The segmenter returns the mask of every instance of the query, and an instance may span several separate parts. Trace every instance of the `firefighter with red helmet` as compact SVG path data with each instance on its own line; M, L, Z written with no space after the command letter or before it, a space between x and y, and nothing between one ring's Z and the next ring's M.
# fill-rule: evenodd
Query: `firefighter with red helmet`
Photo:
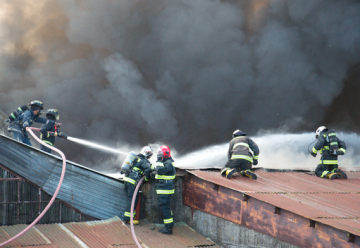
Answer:
M225 166L221 171L221 175L229 179L230 179L235 172L239 171L242 176L245 176L255 180L257 179L257 176L251 171L252 165L258 165L258 159L260 151L258 145L250 138L246 136L246 133L238 129L233 132L233 138L230 142L228 152L228 161ZM253 153L251 153L249 149L251 149Z
M165 227L164 229L157 230L162 233L171 235L173 226L174 226L173 215L171 208L171 197L175 192L175 188L174 181L176 173L174 162L171 156L171 152L169 146L161 146L157 153L157 159L156 163L152 167L153 171L150 176L156 180L156 191L158 196L159 206L162 214Z

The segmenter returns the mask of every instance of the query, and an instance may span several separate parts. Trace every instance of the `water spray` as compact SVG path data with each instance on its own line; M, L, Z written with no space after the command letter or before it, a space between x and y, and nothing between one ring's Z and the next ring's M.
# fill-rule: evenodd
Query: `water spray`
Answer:
M68 137L67 139L76 143L77 143L91 147L99 149L110 152L115 153L119 153L125 155L129 154L127 152L123 152L116 149L111 148L104 145L94 143L94 142L87 141L82 139L72 137Z
M104 145L93 143L95 142L88 141L81 139L68 136L67 139L68 140L72 141L76 143L81 144L86 146L95 148L109 152L122 154L124 155L128 155L128 153L127 152L123 152L116 149L111 148ZM40 129L38 128L32 128L32 130L40 131ZM48 133L52 133L54 132L50 132Z

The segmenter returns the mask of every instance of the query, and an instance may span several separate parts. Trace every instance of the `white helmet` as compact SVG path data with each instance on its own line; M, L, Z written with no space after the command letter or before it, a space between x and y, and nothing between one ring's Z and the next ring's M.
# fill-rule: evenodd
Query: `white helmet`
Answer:
M146 146L142 148L140 152L140 154L144 155L146 158L150 158L153 154L153 152L150 146Z
M316 138L318 138L318 137L323 130L327 128L324 126L320 126L316 131Z

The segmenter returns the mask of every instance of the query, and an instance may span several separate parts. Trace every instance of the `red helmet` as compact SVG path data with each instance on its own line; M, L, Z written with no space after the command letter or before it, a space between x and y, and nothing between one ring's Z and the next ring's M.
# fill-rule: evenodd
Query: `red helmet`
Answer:
M160 150L162 151L164 158L168 158L171 157L171 152L169 147L167 146L160 146Z

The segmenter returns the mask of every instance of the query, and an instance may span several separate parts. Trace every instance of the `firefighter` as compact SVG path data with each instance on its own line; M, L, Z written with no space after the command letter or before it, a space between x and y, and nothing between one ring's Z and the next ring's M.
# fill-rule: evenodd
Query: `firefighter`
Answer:
M40 134L40 139L45 143L51 146L55 146L55 138L58 137L62 138L67 139L68 136L64 133L59 130L57 125L55 125L55 121L57 121L58 121L60 117L57 109L50 109L46 111L46 116L48 120L52 120L53 122L47 124L43 124L41 127ZM41 144L40 145L41 150L42 150L46 152L51 153L51 149Z
M131 210L131 206L133 197L137 182L141 179L141 177L145 175L145 181L150 181L151 165L149 159L153 154L152 149L148 146L144 146L141 150L139 154L135 158L131 168L129 174L124 177L125 185L125 189L127 197L127 203L126 208L124 214L124 221L129 224L130 222ZM137 193L134 208L135 210L138 203L138 195ZM139 220L133 220L133 224L139 224ZM135 217L136 213L134 209L133 217Z
M325 126L320 126L316 131L316 138L317 140L315 144L310 153L313 157L317 157L316 156L319 151L321 155L320 161L315 170L315 175L322 178L326 178L331 180L339 178L347 179L347 176L342 170L338 169L338 155L344 155L346 151L346 146L345 142L340 140L336 135L336 133L334 130L326 128Z
M171 152L169 147L165 146L161 146L157 153L157 162L151 167L154 171L150 174L152 178L156 179L156 192L158 196L159 207L163 217L163 221L165 225L165 229L161 229L157 230L161 233L171 235L173 226L174 226L173 215L171 208L171 197L175 192L175 187L174 182L176 171L173 163L174 161L171 156Z
M31 127L34 121L35 122L36 122L44 124L52 124L52 126L55 122L57 124L55 121L39 117L41 116L44 105L42 101L34 100L29 104L30 108L17 117L8 127L8 131L11 132L13 138L18 141L28 145L31 146L31 144L30 140L26 131L26 127Z
M258 161L259 153L260 153L259 148L255 142L251 138L246 137L246 133L238 129L233 132L233 138L230 142L228 152L228 160L225 166L221 171L221 175L229 179L231 178L233 174L237 171L242 175L250 178L256 180L257 178L256 174L250 171L252 165L257 165ZM252 150L253 154L248 150L250 149Z

